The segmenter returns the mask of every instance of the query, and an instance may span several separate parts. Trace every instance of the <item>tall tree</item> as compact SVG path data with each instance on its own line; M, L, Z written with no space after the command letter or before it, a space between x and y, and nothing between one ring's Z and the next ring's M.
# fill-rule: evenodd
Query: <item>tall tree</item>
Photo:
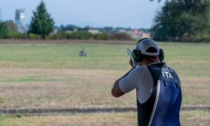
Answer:
M41 2L37 8L37 11L33 12L33 16L29 27L29 31L27 32L37 34L41 36L42 39L45 39L47 35L53 31L54 29L54 22L49 13L47 12L45 4L42 0Z
M1 22L0 20L0 39L6 37L7 33L8 33L8 29L6 23L5 22Z
M166 1L165 4L162 9L157 15L155 19L155 24L152 28L154 39L159 40L164 40L169 41L167 40L178 41L197 41L201 40L206 37L209 36L208 31L209 33L210 23L210 4L209 0L172 0L170 1Z

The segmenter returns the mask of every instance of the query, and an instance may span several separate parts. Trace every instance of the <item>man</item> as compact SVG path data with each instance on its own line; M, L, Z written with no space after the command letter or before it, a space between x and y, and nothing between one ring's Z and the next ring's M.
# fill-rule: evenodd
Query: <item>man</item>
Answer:
M131 70L115 82L111 92L114 97L119 97L129 92L134 89L136 89L137 100L138 122L138 126L179 126L180 122L179 114L181 105L182 98L181 85L179 78L175 71L166 65L166 63L160 61L160 57L162 59L160 55L160 50L157 44L154 40L148 39L144 39L137 42L136 49L132 52L132 56L134 60L137 64L133 66Z

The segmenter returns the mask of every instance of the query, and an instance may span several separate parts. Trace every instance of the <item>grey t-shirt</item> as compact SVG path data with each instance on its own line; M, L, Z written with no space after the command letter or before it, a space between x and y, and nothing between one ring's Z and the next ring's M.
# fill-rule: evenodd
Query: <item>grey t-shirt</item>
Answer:
M134 69L126 76L119 81L119 86L122 91L122 92L127 93L134 89L138 90L137 91L137 97L139 102L141 103L145 103L150 97L152 93L153 85L153 79L151 74L147 67L148 66L142 65L144 66L139 66Z

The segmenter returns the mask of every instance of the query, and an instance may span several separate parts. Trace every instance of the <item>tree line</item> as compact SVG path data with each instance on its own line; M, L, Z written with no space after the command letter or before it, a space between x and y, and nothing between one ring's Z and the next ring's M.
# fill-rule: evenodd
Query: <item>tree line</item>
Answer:
M153 36L154 39L164 41L193 41L197 42L202 41L210 41L210 1L208 0L166 0L164 5L161 10L156 16L154 20L155 20L155 24L154 25L151 29Z
M154 19L154 24L150 30L151 36L154 39L160 41L172 41L195 42L210 41L210 0L165 0L162 8L156 15ZM66 33L62 31L62 30L53 35L51 34L54 30L54 21L46 9L45 4L42 0L37 9L37 10L33 12L33 16L31 20L27 34L14 33L10 33L5 22L0 22L0 38L9 38L13 37L20 38L28 38L47 39L45 38L52 39L97 39L106 40L113 39L113 40L117 39L124 40L122 39L128 40L132 38L129 35L122 33L111 35L105 32L100 34L92 34L87 32L83 32L79 31L71 33ZM160 1L162 0L157 0Z
M87 31L81 30L80 32L80 30L72 32L69 32L69 25L65 26L57 27L58 30L54 33L47 35L45 35L44 39L49 39L47 40L56 39L80 39L87 40L85 39L92 40L90 39L97 40L133 40L133 38L129 35L125 33L120 33L108 34L112 31L107 30L109 29L113 29L111 30L114 31L114 28L109 27L102 28L101 28L99 33L95 34L92 33ZM0 30L0 38L11 39L43 39L41 35L33 33L29 33L29 32L25 34L25 33L18 32L18 28L16 24L11 20L1 23L0 24L1 29ZM82 27L81 29L83 29ZM86 29L85 27L84 29ZM107 29L105 28L109 28ZM117 29L116 27L115 29Z

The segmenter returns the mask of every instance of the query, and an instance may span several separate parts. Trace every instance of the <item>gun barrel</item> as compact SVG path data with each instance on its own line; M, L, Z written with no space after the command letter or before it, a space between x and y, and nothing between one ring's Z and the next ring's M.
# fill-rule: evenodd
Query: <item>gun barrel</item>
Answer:
M132 56L132 54L129 48L127 48L127 52L129 56L132 60L133 62L134 60Z

